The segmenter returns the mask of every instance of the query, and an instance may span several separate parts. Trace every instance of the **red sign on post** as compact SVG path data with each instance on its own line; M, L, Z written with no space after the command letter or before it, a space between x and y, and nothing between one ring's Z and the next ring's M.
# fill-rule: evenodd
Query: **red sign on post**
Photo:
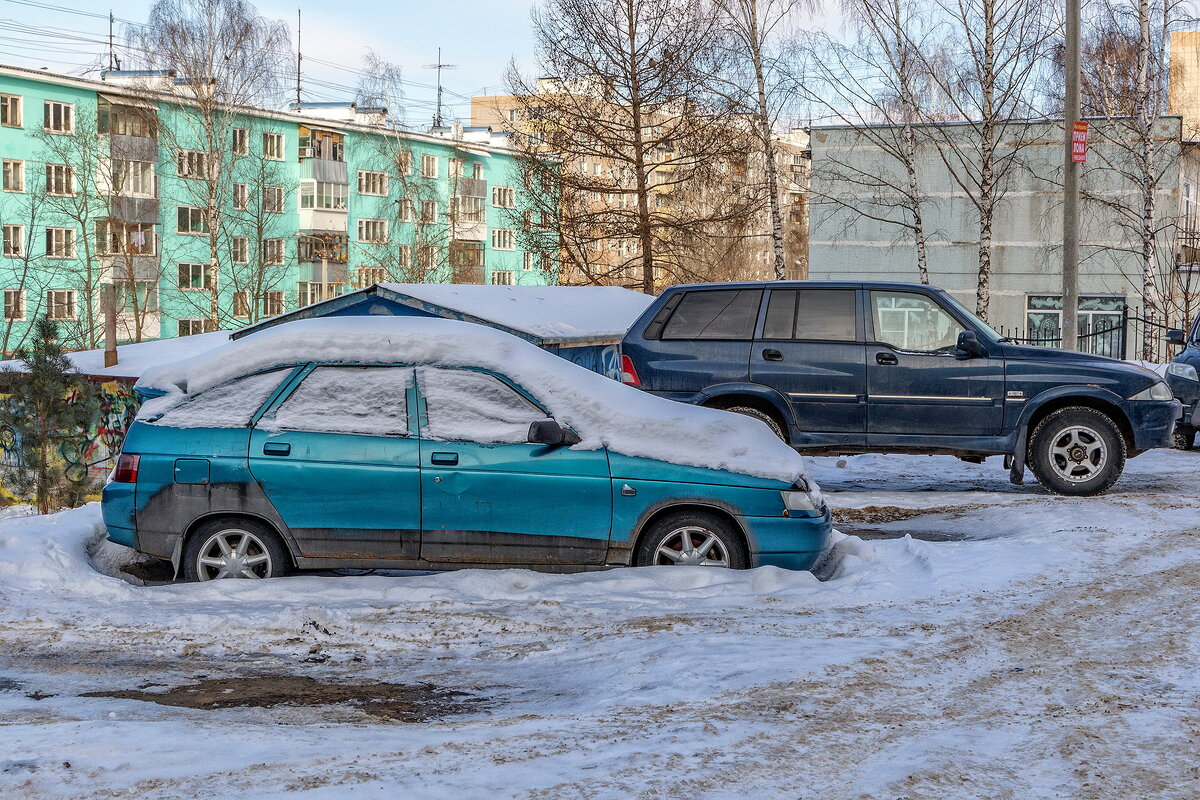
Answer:
M1071 160L1075 163L1081 163L1086 162L1087 156L1087 140L1088 122L1084 121L1076 121L1073 128L1071 140Z

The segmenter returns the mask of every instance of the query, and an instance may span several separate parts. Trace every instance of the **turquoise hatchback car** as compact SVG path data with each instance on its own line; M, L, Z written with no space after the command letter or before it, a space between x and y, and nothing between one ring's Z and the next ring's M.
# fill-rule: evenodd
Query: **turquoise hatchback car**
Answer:
M443 569L516 567L548 571L590 570L625 565L690 565L743 568L765 565L807 570L829 547L832 522L818 491L801 476L767 476L687 462L712 461L714 448L728 447L730 464L753 463L755 443L773 447L770 429L753 420L707 409L689 409L620 385L506 335L465 323L387 320L356 321L316 320L291 323L242 340L156 386L138 384L149 399L130 430L102 500L109 539L171 562L189 580L275 577L297 570L339 568ZM655 457L655 430L665 430L658 444L679 441L680 458ZM607 435L598 421L646 429L635 435ZM688 447L686 430L706 446ZM763 455L764 464L782 456L774 450Z

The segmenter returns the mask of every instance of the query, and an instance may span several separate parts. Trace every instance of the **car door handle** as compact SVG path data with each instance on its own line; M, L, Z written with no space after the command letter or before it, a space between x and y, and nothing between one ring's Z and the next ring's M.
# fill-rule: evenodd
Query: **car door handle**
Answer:
M875 359L878 365L898 365L898 360L895 354L887 352L878 352Z
M459 457L458 453L442 452L435 452L431 454L431 463L435 465L458 465Z
M290 444L279 442L266 442L263 446L263 453L267 455L276 455L285 456L290 454Z
M762 356L764 360L771 361L783 361L783 355L779 350L769 348L762 351Z

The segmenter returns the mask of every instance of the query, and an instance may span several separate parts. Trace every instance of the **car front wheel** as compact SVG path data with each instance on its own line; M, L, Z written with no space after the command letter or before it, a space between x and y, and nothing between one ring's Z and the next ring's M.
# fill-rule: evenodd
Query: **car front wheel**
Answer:
M714 514L699 511L670 514L657 521L642 539L637 552L635 566L700 566L744 569L748 567L748 558L742 539L727 521Z
M1039 483L1049 491L1062 495L1089 496L1105 492L1116 482L1122 473L1126 455L1124 438L1111 418L1096 409L1085 407L1068 407L1050 414L1038 424L1030 437L1028 463Z
M203 581L227 578L265 579L285 575L290 571L290 560L284 546L275 533L260 523L242 519L224 519L205 523L189 538L184 554L184 579L191 581Z

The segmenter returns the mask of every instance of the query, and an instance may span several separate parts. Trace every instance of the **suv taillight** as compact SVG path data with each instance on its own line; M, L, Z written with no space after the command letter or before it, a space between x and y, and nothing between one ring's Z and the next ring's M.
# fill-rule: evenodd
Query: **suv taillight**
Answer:
M640 380L632 361L629 356L623 354L621 357L621 383L635 387L640 385Z
M136 483L140 459L140 455L122 453L119 457L112 478L113 482L128 483Z

